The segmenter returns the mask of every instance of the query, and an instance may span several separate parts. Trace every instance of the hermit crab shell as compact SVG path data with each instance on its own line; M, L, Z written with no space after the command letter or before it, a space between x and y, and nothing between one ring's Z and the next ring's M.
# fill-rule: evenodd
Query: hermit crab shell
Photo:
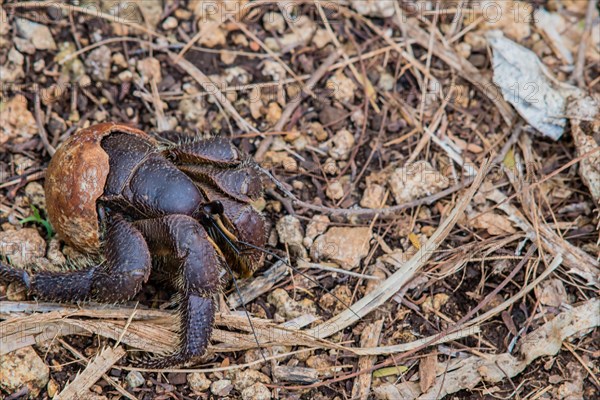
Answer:
M125 125L114 123L102 123L80 130L59 147L49 164L46 176L45 189L47 209L49 219L54 228L63 240L70 245L83 252L90 253L98 253L100 246L99 225L96 202L103 193L109 170L109 157L101 146L102 139L112 133L120 132L148 137L144 132Z

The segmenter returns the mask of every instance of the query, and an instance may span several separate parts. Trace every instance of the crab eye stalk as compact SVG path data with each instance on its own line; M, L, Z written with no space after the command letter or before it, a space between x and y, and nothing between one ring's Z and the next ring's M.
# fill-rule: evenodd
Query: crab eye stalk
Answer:
M224 210L224 208L222 202L218 200L216 200L210 202L203 205L203 212L209 215L219 215L223 214Z

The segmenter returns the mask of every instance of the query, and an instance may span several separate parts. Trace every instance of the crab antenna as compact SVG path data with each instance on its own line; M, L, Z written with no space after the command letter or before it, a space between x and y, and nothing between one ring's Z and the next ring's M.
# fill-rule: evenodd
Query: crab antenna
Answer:
M275 253L260 247L244 241L238 240L238 243L256 249L274 257L288 266L293 270L317 285L320 288L324 290L331 295L338 301L354 314L358 319L362 319L359 315L354 312L354 310L336 295L328 289L323 286L319 281L313 278L309 275L297 268L293 266L285 259L281 257Z
M235 289L241 302L248 321L250 325L252 332L258 348L263 359L266 364L267 360L264 354L263 349L260 343L252 322L244 300L240 290L237 283L237 280L227 262L223 262L228 272L231 276L234 284ZM230 246L231 246L232 250L238 254L240 254L239 250L231 241L224 232L221 231L221 230L212 217L210 220L213 227Z

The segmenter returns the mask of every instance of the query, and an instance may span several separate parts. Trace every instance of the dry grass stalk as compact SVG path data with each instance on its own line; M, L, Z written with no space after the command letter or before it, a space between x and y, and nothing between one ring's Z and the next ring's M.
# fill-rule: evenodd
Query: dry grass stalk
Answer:
M384 320L382 319L366 326L362 333L360 343L361 347L374 347L378 344L383 326ZM372 374L362 374L355 379L352 391L352 398L354 399L367 400L369 395L372 381ZM366 370L371 368L376 361L376 357L372 356L361 356L358 361L358 370Z
M117 391L127 398L131 400L137 400L137 398L125 390L120 384L106 374L106 373L102 375L102 378L115 388ZM74 355L80 359L82 364L87 366L89 364L89 360L82 354L76 349L62 339L58 339L59 343Z
M513 206L508 200L507 196L498 189L494 189L486 193L487 198L497 203L497 207L505 213L509 219L515 223L518 227L528 234L532 241L541 240L544 250L555 256L562 255L565 265L570 268L569 272L579 276L586 280L587 284L596 286L600 286L600 263L588 254L558 236L551 228L546 225L539 225L539 234L517 207Z
M90 387L98 381L105 372L109 369L120 359L126 354L125 350L121 347L113 348L108 347L104 349L93 361L89 363L85 370L80 374L55 397L55 399L62 400L80 399L85 397L88 393Z

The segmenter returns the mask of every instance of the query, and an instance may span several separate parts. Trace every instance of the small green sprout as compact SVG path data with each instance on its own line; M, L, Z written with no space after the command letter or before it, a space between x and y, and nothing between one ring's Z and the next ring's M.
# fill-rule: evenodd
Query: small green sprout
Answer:
M44 227L47 233L47 240L53 237L54 233L53 229L50 223L47 219L43 219L40 214L37 208L33 205L31 205L32 211L33 211L33 215L25 218L19 221L22 225L26 223L32 222L40 224Z

